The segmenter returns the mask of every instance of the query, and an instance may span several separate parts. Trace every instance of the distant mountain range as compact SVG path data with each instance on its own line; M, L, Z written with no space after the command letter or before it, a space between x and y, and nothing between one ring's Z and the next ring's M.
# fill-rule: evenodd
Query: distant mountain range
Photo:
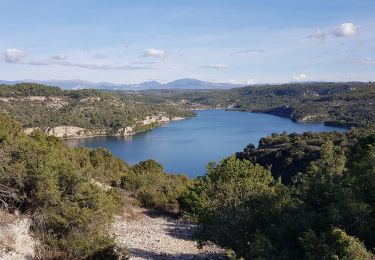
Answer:
M18 83L29 82L38 83L50 86L54 86L59 87L63 89L94 89L117 90L139 90L162 89L227 89L241 87L246 85L242 84L219 83L203 81L189 78L185 78L169 82L164 84L156 81L150 81L134 84L118 84L107 82L98 82L100 83L78 80L48 80L44 81L34 80L28 80L10 81L0 80L0 84L8 84L12 85Z

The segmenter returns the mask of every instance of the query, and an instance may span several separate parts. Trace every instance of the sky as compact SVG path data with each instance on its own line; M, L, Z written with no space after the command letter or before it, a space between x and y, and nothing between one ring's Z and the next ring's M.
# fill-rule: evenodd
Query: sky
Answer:
M182 78L193 78L210 81L246 84L277 83L307 81L375 81L375 0L262 0L157 0L0 0L0 80L22 80L26 79L43 80L56 79L60 80L77 79L97 82L134 83L153 80L166 82Z

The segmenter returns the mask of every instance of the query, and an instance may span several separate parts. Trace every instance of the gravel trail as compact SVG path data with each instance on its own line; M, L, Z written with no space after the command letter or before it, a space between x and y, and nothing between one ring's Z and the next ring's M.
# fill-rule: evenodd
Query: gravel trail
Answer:
M128 247L130 254L130 259L198 259L224 259L225 250L211 243L199 248L197 241L193 237L197 227L194 225L185 221L171 218L154 214L144 209L136 209L136 213L131 216L117 216L114 224L113 231L119 245Z

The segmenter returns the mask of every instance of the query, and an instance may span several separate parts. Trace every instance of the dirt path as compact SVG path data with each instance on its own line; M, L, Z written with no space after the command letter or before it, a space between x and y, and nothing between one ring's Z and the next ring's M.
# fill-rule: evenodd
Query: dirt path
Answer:
M114 233L119 244L128 248L130 252L130 259L222 259L226 251L213 244L204 245L203 248L198 248L198 243L192 238L196 230L196 226L184 221L153 214L146 210L137 208L135 214L131 217L124 217L116 216L116 220L114 226Z

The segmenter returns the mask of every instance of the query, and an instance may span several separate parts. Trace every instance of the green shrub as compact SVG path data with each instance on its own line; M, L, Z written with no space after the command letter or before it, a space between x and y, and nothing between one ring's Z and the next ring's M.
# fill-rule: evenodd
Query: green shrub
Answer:
M137 198L141 205L147 207L161 208L162 209L166 207L176 207L178 204L177 199L181 193L185 191L189 182L188 178L183 175L172 175L164 173L162 165L153 160L147 160L139 163L133 167L133 171L126 173L121 180L121 187L132 194L133 196Z
M358 239L347 234L342 230L338 228L334 228L326 233L321 234L317 236L314 231L310 230L304 234L304 235L300 240L303 247L305 251L305 259L335 259L366 260L375 259L375 255L368 251L364 245Z

